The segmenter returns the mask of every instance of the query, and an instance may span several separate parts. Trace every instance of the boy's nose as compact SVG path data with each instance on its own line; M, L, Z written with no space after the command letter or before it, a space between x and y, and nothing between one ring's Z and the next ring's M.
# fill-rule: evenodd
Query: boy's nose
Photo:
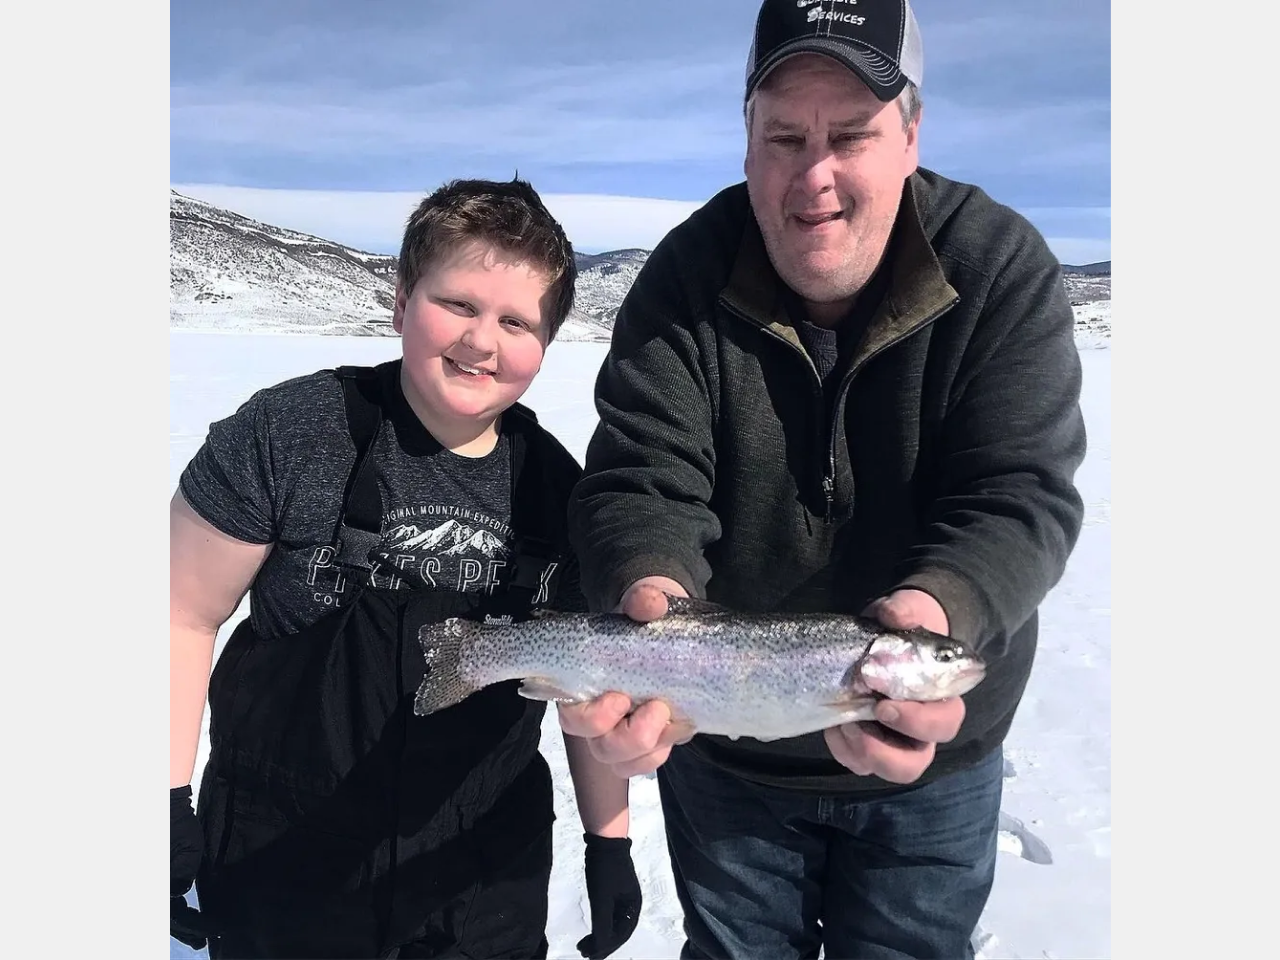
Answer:
M478 353L490 354L494 351L496 340L496 324L478 316L466 327L460 338L464 346Z

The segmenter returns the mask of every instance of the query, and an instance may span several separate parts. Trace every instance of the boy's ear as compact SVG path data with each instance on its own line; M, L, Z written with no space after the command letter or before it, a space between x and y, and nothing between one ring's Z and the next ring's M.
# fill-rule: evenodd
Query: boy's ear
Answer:
M399 279L396 285L396 293L392 319L394 331L398 334L402 334L403 326L404 315L407 303L407 296Z

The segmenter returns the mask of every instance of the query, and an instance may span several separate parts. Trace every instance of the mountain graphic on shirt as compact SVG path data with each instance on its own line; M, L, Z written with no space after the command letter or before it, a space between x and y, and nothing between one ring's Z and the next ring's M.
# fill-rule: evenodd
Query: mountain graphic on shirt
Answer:
M481 527L475 527L451 518L435 527L422 529L415 524L402 524L391 529L384 540L384 551L389 554L395 552L431 552L455 556L478 554L488 557L503 556L508 552L505 543L490 531Z
M478 553L490 558L497 556L506 556L506 545L496 535L485 529L481 528L473 531L469 538L445 551L446 555L464 555Z

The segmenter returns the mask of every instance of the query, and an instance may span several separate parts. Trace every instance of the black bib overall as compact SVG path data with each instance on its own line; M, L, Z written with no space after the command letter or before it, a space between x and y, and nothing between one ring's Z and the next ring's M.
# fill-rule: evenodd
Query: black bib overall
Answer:
M504 414L502 429L511 436L515 546L511 580L491 596L369 587L370 552L380 528L381 503L369 452L382 417L385 380L372 368L340 368L357 457L332 546L358 588L352 599L299 633L267 639L242 622L229 639L210 680L210 757L200 787L198 808L207 851L196 886L201 908L227 932L209 947L212 957L544 957L553 798L550 770L537 748L546 704L518 696L515 682L489 687L445 712L414 717L411 702L425 670L417 627L449 616L524 615L533 606L552 606L567 554L563 514L531 417L516 407Z

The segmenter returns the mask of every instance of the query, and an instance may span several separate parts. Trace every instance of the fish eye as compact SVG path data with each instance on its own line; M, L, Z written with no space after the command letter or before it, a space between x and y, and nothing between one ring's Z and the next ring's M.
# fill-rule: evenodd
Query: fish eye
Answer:
M953 645L945 645L936 648L934 652L934 659L942 663L950 663L959 657L959 649Z

